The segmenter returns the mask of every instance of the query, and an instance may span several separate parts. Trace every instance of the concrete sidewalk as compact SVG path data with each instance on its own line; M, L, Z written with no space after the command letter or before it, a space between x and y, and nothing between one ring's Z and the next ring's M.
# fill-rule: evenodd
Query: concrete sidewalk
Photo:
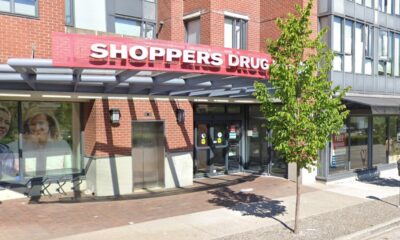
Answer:
M146 199L138 199L122 201L97 202L68 204L64 203L55 203L32 205L27 205L22 201L6 201L0 207L10 214L14 212L6 206L21 205L26 213L17 213L24 215L30 214L31 220L17 223L0 216L0 232L4 233L0 239L26 239L28 233L31 239L123 239L257 239L304 239L331 239L352 233L395 218L400 216L400 211L395 203L398 199L398 179L389 177L367 182L352 181L326 185L318 184L303 187L301 210L301 223L302 233L298 236L294 237L290 230L293 224L295 200L295 184L287 180L268 177L258 177L251 181L191 193ZM46 213L37 220L34 216L41 211ZM46 214L52 221L56 220L58 224L52 224L50 220L45 220ZM37 238L31 232L40 232ZM54 231L44 226L48 223ZM22 228L25 234L19 234Z

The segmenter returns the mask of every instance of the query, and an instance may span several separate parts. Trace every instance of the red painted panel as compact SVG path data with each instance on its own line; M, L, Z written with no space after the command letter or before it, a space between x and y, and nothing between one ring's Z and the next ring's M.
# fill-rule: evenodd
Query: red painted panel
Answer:
M53 66L58 67L109 69L147 70L152 71L215 74L231 76L239 76L266 79L268 75L268 70L265 70L271 62L271 57L264 53L254 52L229 48L213 47L206 45L201 45L187 44L158 40L150 40L130 38L115 36L100 36L76 34L57 33L53 33L52 38L52 52ZM154 61L150 61L148 57L141 61L135 60L128 50L138 46L142 46L150 52L153 48L170 49L174 49L184 53L193 54L193 58L188 57L197 63L188 63L184 61L182 57L173 58L173 61L167 62L165 55L161 57L157 57ZM201 52L204 54L217 54L221 59L219 66L214 66L210 63L214 59L208 58L201 61L197 54ZM102 59L91 57L94 52L98 55L101 53L91 49L93 44L104 44L104 50L109 54ZM110 44L114 44L116 49L120 50L125 48L127 56L126 59L119 53L116 58L110 58ZM243 63L241 66L228 66L230 56L234 60L241 59ZM141 55L142 51L135 51L134 54Z

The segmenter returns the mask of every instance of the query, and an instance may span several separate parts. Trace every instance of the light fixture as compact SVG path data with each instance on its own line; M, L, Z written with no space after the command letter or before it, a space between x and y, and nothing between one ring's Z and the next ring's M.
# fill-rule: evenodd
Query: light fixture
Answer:
M185 113L184 109L177 109L176 113L177 117L177 122L180 123L184 123L185 121Z
M121 115L120 110L116 108L113 108L109 110L110 116L110 122L113 124L119 124L120 122Z

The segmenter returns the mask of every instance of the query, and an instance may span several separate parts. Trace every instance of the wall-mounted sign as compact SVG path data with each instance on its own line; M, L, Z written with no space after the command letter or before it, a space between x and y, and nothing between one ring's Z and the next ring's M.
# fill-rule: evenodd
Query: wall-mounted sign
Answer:
M103 69L128 69L137 70L164 71L216 74L234 76L241 76L266 79L271 60L271 57L264 53L254 52L230 48L214 47L203 45L188 44L157 40L150 40L118 37L114 36L98 36L77 34L53 33L52 40L52 50L53 66L60 67L96 68Z

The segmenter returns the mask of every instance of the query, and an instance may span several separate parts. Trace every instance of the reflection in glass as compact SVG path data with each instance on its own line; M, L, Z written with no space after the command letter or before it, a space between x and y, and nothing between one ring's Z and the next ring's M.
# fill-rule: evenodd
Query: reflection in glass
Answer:
M15 13L23 14L26 15L35 16L36 14L36 0L15 0Z
M14 179L18 176L19 170L18 153L18 149L14 149L10 148L9 144L14 141L18 138L17 123L17 103L15 102L1 101L0 104L0 180L4 181Z
M9 12L11 11L10 4L10 0L0 0L0 11Z
M215 124L211 126L211 130L212 140L210 152L210 159L211 169L212 173L224 173L225 171L225 157L227 144L226 143L226 125L224 124Z
M351 146L350 149L350 153L351 169L365 168L368 167L368 117L350 117L350 142Z
M373 117L373 128L372 132L373 136L373 155L372 159L373 161L373 165L381 164L387 162L387 157L389 153L389 143L391 140L387 138L386 134L387 132L387 126L386 117L378 116L377 117Z
M265 170L271 159L270 158L272 147L272 145L267 142L265 138L266 138L266 129L262 126L263 120L253 119L249 119L249 125L247 131L247 139L249 151L248 152L248 159L246 165L245 164L246 169L257 171L261 171Z
M343 127L340 132L339 134L335 135L332 136L331 153L331 157L329 165L329 172L330 174L340 172L347 170L348 170L348 149L349 151L348 144L348 135L346 127Z
M387 150L389 153L388 159L388 163L396 163L399 159L400 161L400 118L396 116L390 116L389 119L389 135L387 143L386 141L386 146Z

